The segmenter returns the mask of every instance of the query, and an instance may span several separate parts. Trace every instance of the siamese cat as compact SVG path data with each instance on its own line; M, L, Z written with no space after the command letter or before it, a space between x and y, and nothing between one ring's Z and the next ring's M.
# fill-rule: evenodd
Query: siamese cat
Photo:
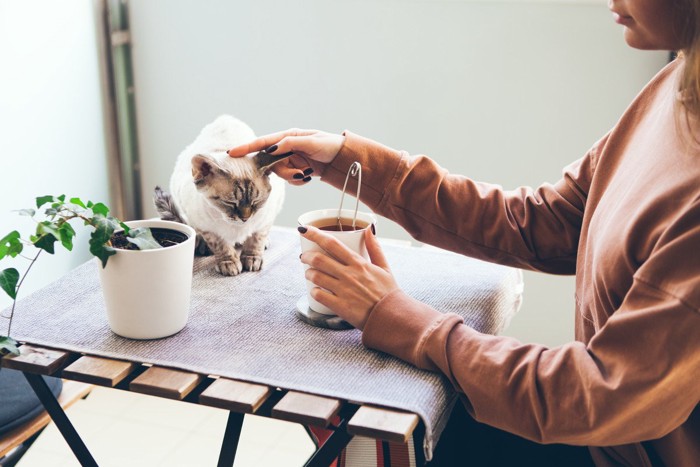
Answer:
M229 157L226 151L233 147L253 140L255 135L248 125L231 116L223 115L205 127L194 141L179 156L170 180L170 195L156 186L154 201L161 218L186 223L198 232L197 250L201 254L212 253L215 257L217 271L224 275L234 276L244 271L259 271L263 263L263 252L267 245L269 232L283 204L285 192L285 182L268 169L283 158L269 155L263 152L238 158Z

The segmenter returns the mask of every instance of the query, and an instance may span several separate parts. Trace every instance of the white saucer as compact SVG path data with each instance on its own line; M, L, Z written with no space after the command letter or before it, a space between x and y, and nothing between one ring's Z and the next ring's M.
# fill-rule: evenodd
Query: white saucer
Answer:
M310 309L306 295L304 295L296 302L296 316L305 323L318 327L339 330L353 329L354 327L349 323L336 315L327 315L316 312Z

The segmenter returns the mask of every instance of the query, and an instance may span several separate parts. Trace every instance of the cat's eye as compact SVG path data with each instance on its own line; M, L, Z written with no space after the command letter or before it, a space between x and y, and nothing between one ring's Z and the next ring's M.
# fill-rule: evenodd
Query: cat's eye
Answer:
M221 198L218 196L212 196L211 199L215 200L219 200Z

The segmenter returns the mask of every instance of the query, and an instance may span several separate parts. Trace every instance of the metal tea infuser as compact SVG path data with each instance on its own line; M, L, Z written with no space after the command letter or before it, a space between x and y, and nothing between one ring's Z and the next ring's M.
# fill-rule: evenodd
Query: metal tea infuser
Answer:
M352 221L352 229L356 231L356 222L360 196L361 187L362 171L361 165L359 162L355 161L348 169L343 187L336 219L340 230L342 231L341 214L344 197L346 193L347 185L350 177L352 176L357 178L356 204Z

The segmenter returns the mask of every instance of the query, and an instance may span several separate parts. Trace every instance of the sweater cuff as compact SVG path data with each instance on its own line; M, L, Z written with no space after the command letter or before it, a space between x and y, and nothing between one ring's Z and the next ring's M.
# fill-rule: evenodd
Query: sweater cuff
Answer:
M462 317L453 313L444 314L423 303L416 300L397 289L387 295L377 303L371 312L363 330L362 341L365 346L388 353L408 362L419 368L435 371L441 371L452 379L446 352L448 336L454 327L464 322Z
M324 170L321 180L337 188L342 190L350 166L355 162L359 162L362 167L362 180L361 201L373 210L379 206L381 202L387 187L394 178L404 152L398 151L371 140L352 133L346 130L343 134L345 138L345 142L334 159ZM349 180L346 192L356 197L357 188L356 180Z

